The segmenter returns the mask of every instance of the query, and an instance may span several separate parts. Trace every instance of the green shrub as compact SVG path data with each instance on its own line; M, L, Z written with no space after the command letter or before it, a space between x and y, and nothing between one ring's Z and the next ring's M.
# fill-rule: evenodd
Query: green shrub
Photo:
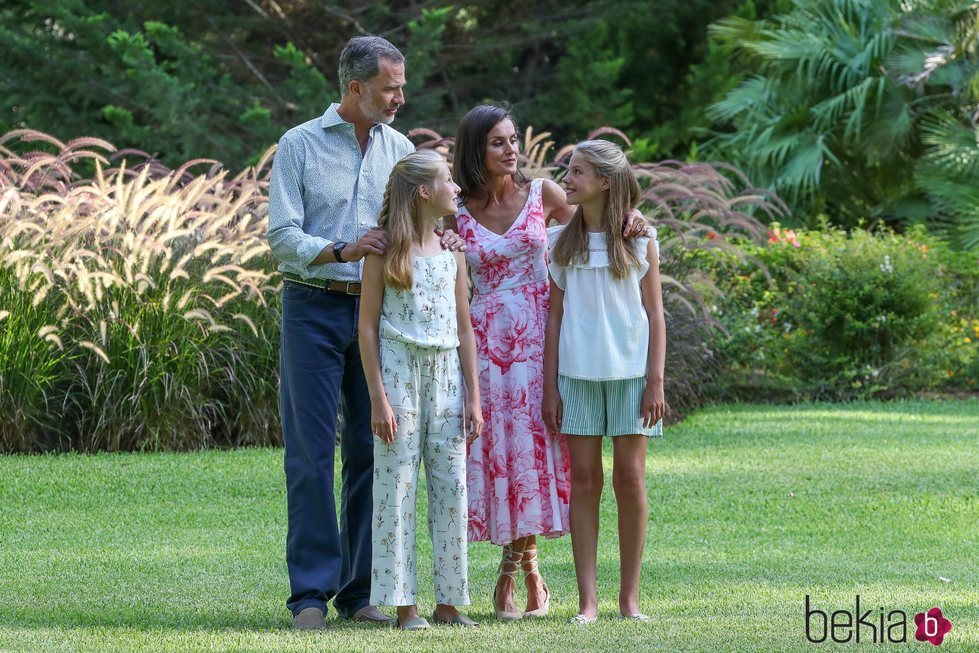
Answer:
M774 225L767 246L751 250L755 262L742 265L739 275L719 279L726 293L720 318L730 332L721 345L726 372L718 390L722 396L786 399L848 399L860 397L903 395L924 390L950 388L950 378L960 389L975 389L976 347L968 330L975 326L975 270L970 278L966 262L937 242L930 244L922 230L903 235L857 229L848 234L838 229L794 233Z

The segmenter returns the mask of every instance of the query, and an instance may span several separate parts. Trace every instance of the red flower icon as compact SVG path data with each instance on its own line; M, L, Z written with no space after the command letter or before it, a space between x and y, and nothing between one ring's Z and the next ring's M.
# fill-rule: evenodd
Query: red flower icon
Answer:
M919 613L915 615L914 620L917 626L915 637L918 641L927 641L936 646L942 644L945 636L952 628L951 622L943 616L941 609L938 607L934 607L926 613Z

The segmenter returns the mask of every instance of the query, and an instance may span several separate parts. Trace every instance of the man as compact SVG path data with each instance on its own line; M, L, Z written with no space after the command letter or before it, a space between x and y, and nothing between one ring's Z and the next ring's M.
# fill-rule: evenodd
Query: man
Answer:
M371 406L358 348L357 325L362 260L367 253L383 254L387 246L384 233L375 229L388 177L396 162L415 149L407 138L388 126L404 102L404 57L391 43L377 36L351 38L341 53L338 73L342 102L332 104L323 116L291 129L281 138L271 173L268 240L283 277L280 371L280 406L284 441L288 507L287 562L292 592L287 604L294 616L294 629L324 629L327 601L332 600L339 617L391 624L394 620L368 604L370 594L373 445L370 421ZM334 457L339 406L345 418L340 436L342 487L339 527L334 497Z

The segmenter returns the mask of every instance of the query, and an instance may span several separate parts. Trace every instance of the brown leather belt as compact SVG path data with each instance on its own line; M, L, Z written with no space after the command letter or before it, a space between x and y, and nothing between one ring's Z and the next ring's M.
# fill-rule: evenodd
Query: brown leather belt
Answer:
M290 273L283 273L283 278L288 281L329 291L355 296L361 295L361 284L358 282L349 282L311 278L305 279L297 275Z

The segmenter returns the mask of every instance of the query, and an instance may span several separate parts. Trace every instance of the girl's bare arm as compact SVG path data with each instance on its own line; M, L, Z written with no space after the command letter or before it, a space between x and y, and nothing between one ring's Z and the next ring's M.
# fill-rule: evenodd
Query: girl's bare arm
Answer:
M380 358L379 327L384 288L383 271L383 257L369 254L365 259L363 267L359 319L359 347L371 401L371 422L373 432L385 442L393 442L397 430L397 426L383 386Z
M563 418L563 403L560 396L557 383L559 342L561 327L563 319L563 307L564 291L550 278L550 307L546 329L543 366L544 372L542 414L545 424L553 434L559 433Z
M481 434L483 423L478 378L475 338L469 311L469 300L468 277L465 256L455 251L457 271L455 291L457 310L457 327L460 344L459 349L460 360L467 391L466 406L468 433L468 441L472 441Z
M644 427L651 427L665 415L666 407L664 392L664 376L666 345L666 331L658 259L655 239L651 238L648 243L646 256L649 267L640 284L642 300L649 324L649 339L647 359L647 384L643 396L641 410Z

